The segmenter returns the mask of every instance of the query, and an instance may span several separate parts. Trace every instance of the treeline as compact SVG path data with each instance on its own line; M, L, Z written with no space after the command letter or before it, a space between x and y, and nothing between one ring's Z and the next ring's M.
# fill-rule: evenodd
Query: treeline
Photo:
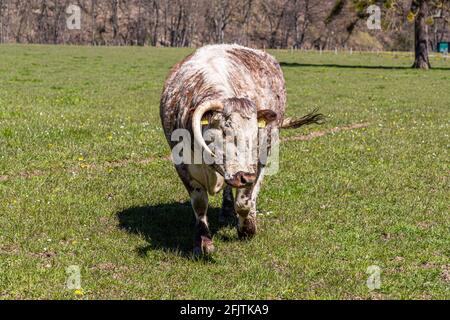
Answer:
M339 18L332 20L328 19L336 4L336 0L77 0L0 0L0 43L79 44L106 45L142 45L184 47L193 47L211 43L234 42L253 47L280 48L331 49L345 47L364 50L371 49L380 49L410 50L413 45L413 25L406 20L410 6L409 0L395 1L395 14L390 10L381 30L368 30L365 19L356 19L354 10L344 8ZM80 8L80 29L69 29L66 21L78 12L67 10L72 4ZM448 32L448 22L446 19L441 27L433 29L430 38L444 38Z

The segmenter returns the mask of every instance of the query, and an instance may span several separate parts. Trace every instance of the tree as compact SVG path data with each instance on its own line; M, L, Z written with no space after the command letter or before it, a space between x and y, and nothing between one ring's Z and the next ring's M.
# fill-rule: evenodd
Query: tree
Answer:
M415 61L412 67L422 69L430 69L430 65L428 52L429 42L429 25L433 25L434 21L431 12L437 9L448 11L448 0L410 0L410 12L407 19L414 22L414 41ZM333 21L343 10L345 6L350 6L355 13L357 19L352 21L346 28L350 35L359 20L367 18L367 8L371 5L375 3L383 7L385 11L395 9L395 3L403 1L387 0L380 0L376 1L364 0L337 0L332 10L326 19L326 23Z
M219 43L223 43L225 38L225 32L232 19L238 8L238 2L230 0L214 0L210 2L210 8L207 12L207 19L209 20L209 24L210 28L213 32L213 41Z
M385 48L389 50L408 50L414 47L414 34L418 36L417 45L417 67L428 67L426 50L436 47L438 41L448 41L449 36L450 0L259 0L78 0L0 0L0 42L55 43L106 45L111 44L119 45L186 46L198 47L210 43L239 43L250 47L283 48L311 48L332 49L350 45L354 48ZM372 4L382 5L382 20L383 32L367 30L366 22L368 18L367 7ZM81 29L70 29L66 27L66 9L69 4L80 6L81 12ZM412 31L417 24L417 32Z
M95 38L96 32L96 27L97 29L96 22L96 0L91 0L91 39L91 44L94 45L96 44Z
M113 42L116 46L117 45L117 41L119 29L118 12L119 0L112 0L111 3L111 11L112 11L110 19L112 25L113 37Z
M429 8L427 0L413 0L411 6L411 11L415 17L414 27L415 49L415 61L412 67L422 69L427 69L432 68L429 61L428 50L428 30L427 19L429 15Z

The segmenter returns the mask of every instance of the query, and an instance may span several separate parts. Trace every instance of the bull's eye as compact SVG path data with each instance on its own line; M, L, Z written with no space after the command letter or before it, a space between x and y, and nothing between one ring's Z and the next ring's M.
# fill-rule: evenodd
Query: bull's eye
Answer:
M216 114L212 116L210 120L210 126L216 128L220 125L221 116L218 114Z
M206 117L202 118L201 123L202 127L217 128L220 126L220 117L218 116L213 116L209 118Z

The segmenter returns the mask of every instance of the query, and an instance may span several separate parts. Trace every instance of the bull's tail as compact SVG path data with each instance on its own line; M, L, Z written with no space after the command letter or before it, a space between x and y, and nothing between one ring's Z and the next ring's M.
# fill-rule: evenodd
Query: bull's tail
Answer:
M281 126L282 129L293 129L298 128L305 125L314 124L321 124L325 121L325 117L322 113L317 113L318 109L315 109L315 110L308 114L298 119L289 118L285 118Z

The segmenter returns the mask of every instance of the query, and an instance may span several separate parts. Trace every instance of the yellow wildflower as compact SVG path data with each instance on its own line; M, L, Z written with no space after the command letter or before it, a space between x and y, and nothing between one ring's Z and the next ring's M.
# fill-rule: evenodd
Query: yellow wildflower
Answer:
M83 290L80 288L81 289L76 289L74 292L74 294L78 297L82 297L84 294Z

